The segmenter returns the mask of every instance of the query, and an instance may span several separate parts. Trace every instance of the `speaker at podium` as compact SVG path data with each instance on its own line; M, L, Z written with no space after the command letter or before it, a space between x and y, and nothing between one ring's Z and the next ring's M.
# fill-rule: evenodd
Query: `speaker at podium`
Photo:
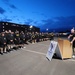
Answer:
M70 40L66 40L59 38L58 41L58 45L61 53L62 59L72 58L72 46L69 41Z

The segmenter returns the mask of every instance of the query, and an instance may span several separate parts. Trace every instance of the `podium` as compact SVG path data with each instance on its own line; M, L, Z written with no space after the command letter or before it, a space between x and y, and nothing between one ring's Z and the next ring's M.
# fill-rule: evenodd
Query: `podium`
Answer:
M72 58L72 46L68 40L58 39L58 45L61 53L62 59Z

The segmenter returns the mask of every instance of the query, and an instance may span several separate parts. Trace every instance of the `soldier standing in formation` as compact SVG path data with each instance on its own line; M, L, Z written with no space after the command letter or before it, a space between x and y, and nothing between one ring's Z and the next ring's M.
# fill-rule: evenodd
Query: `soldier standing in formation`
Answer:
M0 50L2 51L0 51L3 56L3 53L8 53L6 51L7 41L6 37L3 31L0 36Z

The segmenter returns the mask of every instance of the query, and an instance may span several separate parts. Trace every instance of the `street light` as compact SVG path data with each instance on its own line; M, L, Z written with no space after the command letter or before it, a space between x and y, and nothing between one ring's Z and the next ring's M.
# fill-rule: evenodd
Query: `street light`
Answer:
M33 28L33 26L30 26L30 28Z
M48 28L45 30L48 31Z
M30 32L32 32L33 26L30 26Z

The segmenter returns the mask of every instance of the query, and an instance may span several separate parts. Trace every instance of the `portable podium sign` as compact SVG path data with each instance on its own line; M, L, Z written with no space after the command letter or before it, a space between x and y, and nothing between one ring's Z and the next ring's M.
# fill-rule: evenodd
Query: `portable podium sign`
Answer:
M49 48L47 52L46 56L51 62L51 60L53 56L55 52L57 56L57 57L62 58L60 59L71 58L72 56L72 48L69 41L67 40L58 39L58 42L54 41L51 41L50 44Z
M72 46L70 42L69 41L69 40L58 39L58 44L62 55L62 59L71 58L72 58Z

